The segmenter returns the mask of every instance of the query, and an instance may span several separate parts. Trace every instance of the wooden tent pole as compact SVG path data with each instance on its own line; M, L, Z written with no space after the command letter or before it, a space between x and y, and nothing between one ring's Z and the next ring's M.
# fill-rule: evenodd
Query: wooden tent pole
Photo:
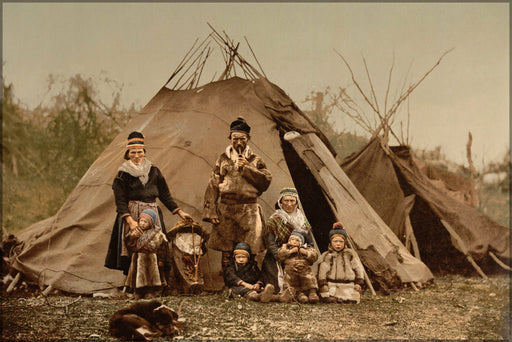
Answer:
M414 291L418 292L416 291L420 291L419 290L415 284L413 283L415 282L411 282L410 284L411 286L414 290Z
M19 281L21 277L21 273L19 272L18 272L15 277L9 285L6 291L7 294L10 294L12 292Z
M373 287L365 269L363 265L363 269L364 280L370 291L373 296L376 296L376 293ZM361 264L362 266L363 264L362 263L355 247L355 245L352 240L351 237L347 236L347 241L348 241L350 246L349 246L354 252L354 253Z
M412 226L409 215L407 215L405 221L405 225L407 237L410 241L412 245L413 248L414 256L421 261L420 251L419 248Z
M478 265L473 258L469 253L462 239L461 238L455 231L447 221L441 219L442 224L443 224L450 234L455 240L462 251L463 253L471 264L475 269L485 280L490 281L489 279Z
M500 266L506 270L510 271L512 270L510 266L507 265L497 258L497 257L494 253L490 251L489 254L494 261Z

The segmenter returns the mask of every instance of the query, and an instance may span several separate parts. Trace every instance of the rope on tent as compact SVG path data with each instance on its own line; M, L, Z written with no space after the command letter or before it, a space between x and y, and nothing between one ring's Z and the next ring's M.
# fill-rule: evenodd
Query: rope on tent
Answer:
M455 240L455 242L471 264L480 275L486 280L490 282L489 278L488 278L469 253L462 239L461 238L455 231L448 222L442 219L441 220L442 224L443 224L450 234Z
M489 254L494 261L501 267L508 271L511 271L512 269L511 267L507 265L497 258L497 256L491 251L489 251Z

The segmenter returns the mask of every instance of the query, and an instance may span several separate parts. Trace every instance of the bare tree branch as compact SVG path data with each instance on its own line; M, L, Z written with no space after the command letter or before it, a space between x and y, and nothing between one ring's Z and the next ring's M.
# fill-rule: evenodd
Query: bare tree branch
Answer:
M385 98L384 113L387 113L387 105L390 88L391 84L392 74L394 66L395 58L395 54L393 50L393 57L392 64L390 68L388 79L388 81Z
M334 48L334 51L338 54L345 64L350 72L353 83L355 84L360 93L373 110L376 113L380 115L380 114L377 109L369 99L359 85L359 84L355 78L354 74L350 66L343 56L336 50Z
M389 112L389 115L393 115L401 104L416 88L419 84L421 84L424 79L439 65L442 60L447 54L453 50L453 48L444 53L431 68L414 84L410 85L406 92L402 94L392 107Z
M373 85L371 78L366 61L363 55L363 61L365 68L366 73L370 86L372 96L375 102L375 107L376 107L378 112L380 113L380 109L378 103L377 97L376 97Z

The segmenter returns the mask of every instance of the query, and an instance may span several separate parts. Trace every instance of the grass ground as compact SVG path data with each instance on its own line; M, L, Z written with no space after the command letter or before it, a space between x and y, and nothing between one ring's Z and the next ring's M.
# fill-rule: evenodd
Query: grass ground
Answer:
M243 299L229 299L223 294L188 297L162 297L161 301L176 309L185 298L180 315L185 321L185 329L182 335L166 339L192 341L203 340L382 340L466 340L511 341L510 324L510 278L506 276L491 277L492 284L476 277L447 276L437 278L433 285L417 292L411 291L393 293L387 296L373 296L366 292L360 304L302 304L262 303L250 302ZM77 301L78 297L54 296L44 298L36 293L30 293L23 297L2 297L2 341L41 341L68 340L115 341L108 335L108 320L116 310L128 305L132 301L83 297Z

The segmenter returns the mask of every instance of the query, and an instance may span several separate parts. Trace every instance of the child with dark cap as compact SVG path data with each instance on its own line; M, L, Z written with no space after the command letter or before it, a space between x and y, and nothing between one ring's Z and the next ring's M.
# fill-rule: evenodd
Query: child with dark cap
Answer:
M273 299L274 285L268 284L263 288L264 284L262 280L262 275L252 254L250 246L244 242L238 242L235 247L232 254L232 258L226 268L224 274L225 283L229 288L232 293L253 301L268 302Z
M309 247L305 243L305 235L300 231L293 231L290 235L288 242L282 245L277 252L277 256L280 261L284 263L284 278L283 291L280 297L280 301L285 302L289 302L295 298L301 303L319 303L319 298L317 294L318 287L316 278L312 271L311 266L318 258L319 254L316 249Z
M347 238L347 234L341 222L336 222L329 233L330 241L327 251L322 254L319 261L318 274L318 284L320 288L319 294L323 301L332 303L337 302L352 302L359 303L361 298L361 286L364 282L364 270L362 265L351 249L346 247Z
M168 242L160 227L156 225L157 219L157 213L152 209L143 209L139 217L138 225L139 229L130 230L125 238L126 245L131 254L131 261L126 280L124 285L131 288L134 292L136 299L143 298L153 298L161 288L167 284L162 270L159 266L157 258L157 253L160 248Z

